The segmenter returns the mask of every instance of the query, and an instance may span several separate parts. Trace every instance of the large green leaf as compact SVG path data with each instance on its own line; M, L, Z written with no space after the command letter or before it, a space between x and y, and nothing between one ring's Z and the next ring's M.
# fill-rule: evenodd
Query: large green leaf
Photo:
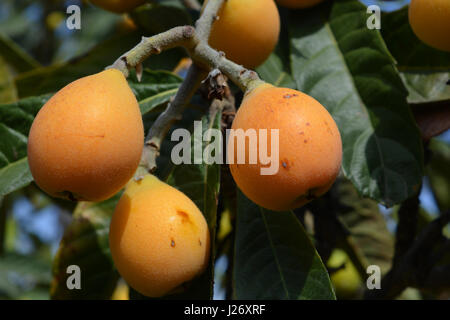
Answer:
M53 279L51 289L51 295L52 299L109 299L112 294L119 276L116 270L110 253L108 236L110 220L120 195L116 196L106 201L99 203L94 203L80 202L75 210L72 223L67 228L62 239L53 263ZM67 272L67 268L72 265L77 265L81 271L81 289L68 290L66 281L71 274Z
M329 110L339 126L343 142L343 172L364 196L368 196L390 207L406 199L414 193L420 185L423 167L423 154L420 133L406 101L407 93L378 30L369 30L366 25L367 16L366 7L356 0L343 0L324 4L311 10L301 11L292 14L290 21L292 70L298 89L314 97Z
M272 212L257 206L239 192L238 197L238 202L233 279L234 283L234 294L236 299L336 299L334 294L328 273L321 259L301 224L292 212Z

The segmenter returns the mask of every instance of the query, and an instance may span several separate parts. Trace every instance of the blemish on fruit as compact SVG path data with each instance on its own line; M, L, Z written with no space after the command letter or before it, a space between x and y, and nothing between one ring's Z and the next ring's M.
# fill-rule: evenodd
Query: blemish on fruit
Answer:
M77 201L82 200L82 199L78 197L73 193L69 191L64 191L57 193L60 197L68 199L68 200L76 202Z
M295 94L285 94L283 97L283 98L288 99L292 98L293 97L297 97L298 95L294 93Z
M308 140L306 139L305 138L304 143L308 143Z
M171 240L171 247L175 247L176 245L174 240L172 238Z
M304 135L304 132L302 131L298 133L301 135Z
M198 239L199 245L200 246L202 246L202 243L200 239Z
M181 222L184 223L191 223L189 215L185 212L180 210L177 210L177 215L181 218Z
M281 163L283 168L285 169L289 169L289 164L288 160L283 160Z
M310 126L310 123L308 122L307 121L306 126Z

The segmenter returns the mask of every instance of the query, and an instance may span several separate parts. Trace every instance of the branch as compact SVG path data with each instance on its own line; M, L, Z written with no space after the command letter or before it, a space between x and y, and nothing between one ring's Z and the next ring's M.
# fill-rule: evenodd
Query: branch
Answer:
M206 70L217 68L244 91L250 90L262 83L256 72L247 69L227 59L223 52L219 52L209 46L207 42L210 32L212 24L216 19L217 13L221 6L224 0L209 0L201 16L197 22L195 30L192 26L187 26L177 27L149 38L143 38L139 44L119 58L111 67L120 70L127 78L130 69L137 68L138 76L142 70L141 65L148 57L154 54L158 54L165 50L179 46L185 47L190 55L193 61Z
M196 23L196 27L197 35L200 40L207 43L209 39L210 34L212 25L218 18L218 13L223 4L225 0L209 0L204 9L202 14Z
M195 36L195 29L191 26L179 26L151 37L143 37L140 43L132 49L124 54L118 59L109 68L115 68L122 72L126 78L129 76L129 70L140 66L143 61L152 55L161 53L162 51L181 46L188 47L196 42L192 41Z
M169 104L166 110L160 114L150 129L145 142L144 149L141 161L141 167L145 167L149 172L153 172L156 168L156 159L159 154L161 144L169 130L175 121L180 120L186 105L188 104L195 92L199 87L203 78L205 77L206 73L203 69L199 68L196 64L192 64L188 70L186 77L177 92L173 100ZM140 170L138 174L142 174Z
M434 268L430 265L429 261L432 256L433 247L439 242L443 240L442 230L446 224L450 222L450 211L447 211L438 218L428 224L425 228L419 235L414 243L397 264L393 266L391 270L386 275L382 280L380 290L366 290L365 295L365 299L392 299L396 297L408 287L425 288L426 284L435 286L436 272L441 272L442 270Z

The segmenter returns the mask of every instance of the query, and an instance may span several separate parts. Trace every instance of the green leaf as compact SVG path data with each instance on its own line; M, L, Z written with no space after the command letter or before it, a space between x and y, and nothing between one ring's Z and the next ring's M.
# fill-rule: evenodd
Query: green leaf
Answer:
M13 102L17 100L17 94L12 75L11 71L6 63L0 55L0 103L8 103Z
M287 54L283 52L279 45L276 49L264 63L256 69L261 79L275 86L289 88L296 88L296 84L295 82L290 74L289 66L286 62L290 59Z
M29 169L27 158L24 158L20 160L12 163L0 169L0 197L20 189L26 186L34 180Z
M297 83L298 89L314 97L329 110L339 127L343 142L343 172L353 183L361 194L368 196L388 206L401 202L414 194L421 182L423 167L423 150L419 131L406 101L407 92L395 67L394 62L386 48L378 30L368 30L366 23L367 18L366 7L356 0L343 0L319 6L311 10L302 10L292 14L289 24L291 36L291 56L293 76Z
M450 71L450 53L444 52L430 47L417 38L412 29L409 23L408 16L408 6L400 10L383 14L382 17L382 25L381 32L388 48L398 63L398 68L403 71L404 68L421 70L425 72Z
M66 230L53 263L53 279L51 289L51 299L109 299L113 292L119 276L114 266L109 247L109 226L111 218L120 195L120 193L114 197L101 203L94 203L80 202L75 210L73 216L73 220ZM68 278L71 274L67 274L67 268L72 265L78 265L81 271L81 290L69 290L66 283Z
M27 154L27 137L33 120L36 114L49 98L49 94L44 96L34 97L21 100L14 103L0 105L0 196L13 192L27 185L33 180L28 165L26 156Z
M0 32L0 51L4 59L13 67L19 72L24 72L32 70L39 67L41 65L30 56L22 49L5 35Z
M335 297L328 273L321 259L301 224L292 212L272 212L259 207L246 198L243 194L239 191L235 246L234 275L233 274L235 299L290 299L294 300L301 299L335 299Z
M364 259L364 261L354 261L355 265L363 267L362 275L364 279L366 275L366 269L368 265L378 265L384 275L390 268L394 252L394 238L387 228L386 221L380 211L377 203L371 199L360 197L351 182L345 179L340 179L335 185L332 192L333 196L340 205L336 209L339 219L350 233L346 239L347 243L343 245L345 247L353 261L358 255Z
M405 70L401 75L403 81L409 92L408 99L408 103L424 103L445 100L450 100L450 86L446 84L450 79L450 73L442 72L437 72L431 73L424 71L422 72L415 70L409 72Z
M134 75L129 78L129 83L139 103L141 111L143 115L153 110L157 107L166 103L175 95L182 80L181 78L171 72L163 71L153 71L146 69L143 73L141 81L139 83Z

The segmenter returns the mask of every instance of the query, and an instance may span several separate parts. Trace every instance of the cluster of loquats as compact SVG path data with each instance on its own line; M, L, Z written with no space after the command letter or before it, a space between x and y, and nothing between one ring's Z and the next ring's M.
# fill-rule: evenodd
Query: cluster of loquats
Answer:
M120 274L132 288L149 297L158 297L180 291L192 280L203 272L209 264L211 241L207 222L202 213L186 195L150 174L133 178L140 162L144 145L144 130L138 103L123 74L116 69L108 69L100 73L79 79L60 90L44 105L33 122L28 143L28 159L31 172L37 185L50 195L76 201L102 201L125 189L116 207L110 226L109 240L112 257ZM301 206L326 192L331 186L339 173L342 157L342 144L338 128L328 111L317 101L308 95L292 89L280 88L262 82L258 86L247 91L233 123L232 129L280 129L280 146L279 151L280 169L276 174L268 176L259 175L262 164L230 164L231 173L241 191L258 205L276 211L288 210ZM228 0L221 9L212 29L210 43L213 48L223 51L228 58L249 68L255 68L266 60L277 44L280 28L279 13L274 0ZM127 12L145 1L90 0L93 4L114 12ZM305 8L321 2L316 0L278 0L278 4L293 8Z

